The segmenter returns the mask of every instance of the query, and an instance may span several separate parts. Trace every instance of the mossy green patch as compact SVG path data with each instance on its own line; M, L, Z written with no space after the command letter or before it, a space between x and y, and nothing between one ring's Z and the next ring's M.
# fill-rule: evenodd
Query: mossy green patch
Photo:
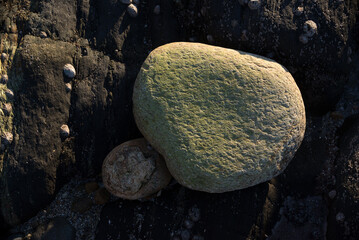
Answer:
M133 99L135 120L142 133L157 150L165 157L168 168L174 177L182 184L190 188L210 192L221 192L244 188L267 180L282 172L299 146L304 134L305 124L305 114L303 101L299 90L289 72L279 64L269 59L255 55L229 49L194 43L171 43L155 49L148 57L142 67L135 83Z

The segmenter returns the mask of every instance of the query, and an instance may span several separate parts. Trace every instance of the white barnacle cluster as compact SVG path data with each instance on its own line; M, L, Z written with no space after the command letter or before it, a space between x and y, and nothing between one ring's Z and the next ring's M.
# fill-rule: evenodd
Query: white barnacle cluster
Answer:
M140 2L139 0L121 0L121 3L126 4L128 5L127 10L128 14L132 17L134 18L137 17L138 13L138 6Z

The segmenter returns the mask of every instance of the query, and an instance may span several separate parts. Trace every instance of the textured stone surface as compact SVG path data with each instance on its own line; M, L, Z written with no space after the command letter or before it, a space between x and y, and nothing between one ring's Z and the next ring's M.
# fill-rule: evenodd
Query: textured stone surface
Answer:
M180 42L165 45L154 50L145 61L135 83L133 99L135 120L140 130L152 145L165 157L167 165L172 175L182 184L192 189L210 192L222 192L245 188L273 178L284 170L299 146L304 135L305 125L305 112L301 94L289 72L285 68L273 61L253 54L201 44Z
M150 146L146 140L142 138L126 142L116 147L109 153L104 161L102 171L103 181L106 188L114 195L127 199L136 199L149 196L157 192L166 186L169 182L171 178L164 161L162 157Z

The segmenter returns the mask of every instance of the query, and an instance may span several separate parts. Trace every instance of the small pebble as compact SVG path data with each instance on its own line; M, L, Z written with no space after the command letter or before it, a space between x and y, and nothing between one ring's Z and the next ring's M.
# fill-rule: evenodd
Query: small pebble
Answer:
M343 222L345 218L345 216L342 212L338 212L336 216L336 221L341 222Z
M63 69L63 71L66 77L70 78L74 78L76 75L76 71L74 67L72 67L74 66L70 64L66 64Z
M300 16L304 11L304 8L302 7L297 7L294 12L294 13L296 16Z
M134 4L130 4L129 6L128 4L127 11L131 17L135 18L135 16L136 18L138 14L138 10L137 8Z
M70 129L69 129L68 125L62 125L60 129L60 133L61 137L67 138L68 136L69 138L70 133Z
M250 0L248 3L248 7L252 10L257 10L260 6L261 3L260 0Z
M3 74L1 77L0 83L1 82L2 84L6 84L8 81L8 75L7 74Z
M46 32L42 31L40 33L40 37L43 38L47 38L47 36Z
M311 37L315 35L317 32L317 25L314 21L310 20L307 20L304 24L303 29L304 33L307 37Z
M131 4L132 2L132 0L121 0L121 3L126 4Z
M334 199L336 195L336 190L332 190L328 193L328 197L331 199Z
M308 37L306 35L302 34L299 36L299 41L304 44L307 44L308 42Z
M70 92L72 90L72 86L71 83L67 83L65 84L66 92Z
M159 15L160 13L160 5L156 5L154 8L153 12L155 13L153 14Z
M1 134L1 143L5 145L6 146L11 144L13 140L13 134L9 132L3 132L5 133Z
M6 53L2 53L1 56L1 61L4 62L8 59L8 55Z

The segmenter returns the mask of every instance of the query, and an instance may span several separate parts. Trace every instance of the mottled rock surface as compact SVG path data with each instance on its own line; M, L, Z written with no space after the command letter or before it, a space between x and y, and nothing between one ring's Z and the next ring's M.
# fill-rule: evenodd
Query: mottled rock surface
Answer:
M222 192L245 188L269 180L284 170L302 141L305 128L305 111L301 94L294 80L286 69L272 60L243 52L201 44L180 42L165 45L153 50L144 63L135 83L133 99L135 120L140 130L152 145L165 157L167 165L172 175L182 184L192 189L211 192Z
M153 149L146 140L142 138L126 142L116 147L109 153L104 161L102 169L102 174L104 185L110 192L116 196L127 199L137 199L147 197L158 192L168 184L172 177L168 171L164 160L160 154Z

